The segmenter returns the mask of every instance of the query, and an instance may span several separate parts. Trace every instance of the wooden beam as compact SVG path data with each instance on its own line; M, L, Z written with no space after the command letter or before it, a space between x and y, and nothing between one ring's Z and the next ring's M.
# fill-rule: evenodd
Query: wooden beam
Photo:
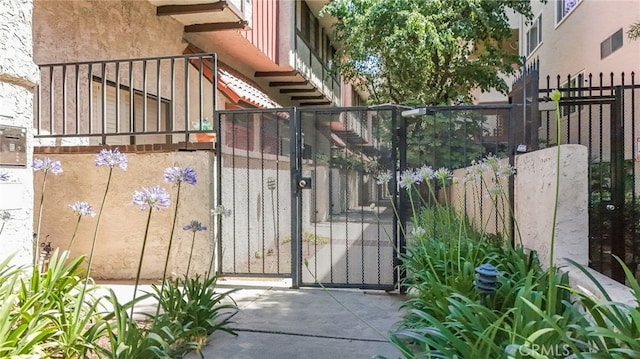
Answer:
M332 103L329 101L324 101L320 102L302 102L301 101L300 106L318 106L329 105Z
M280 93L282 94L299 93L312 93L316 92L316 89L314 88L301 88L303 89L298 88L295 88L291 89L280 89Z
M169 5L157 6L156 12L157 16L181 15L188 14L193 14L213 12L222 12L228 5L226 1L220 1L216 2L199 4Z
M293 71L263 71L255 72L254 76L257 77L289 77L296 76L300 73L299 72L295 70L291 70Z
M296 81L298 82L290 81L281 81L269 82L269 86L272 87L277 87L296 86L304 86L309 84L309 81L304 80L306 81Z
M319 95L315 96L293 96L292 95L291 100L295 101L304 100L321 100L325 99L325 96L323 95Z
M245 29L248 24L247 21L241 20L243 21L233 22L210 23L187 25L184 29L185 33L206 32L237 29Z

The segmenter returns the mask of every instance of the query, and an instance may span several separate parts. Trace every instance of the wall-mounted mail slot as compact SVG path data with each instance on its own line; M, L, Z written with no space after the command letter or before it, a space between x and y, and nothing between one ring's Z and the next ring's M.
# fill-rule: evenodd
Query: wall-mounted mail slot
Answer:
M27 136L26 128L2 125L0 125L0 166L19 166L26 167L27 163L26 150L26 134Z

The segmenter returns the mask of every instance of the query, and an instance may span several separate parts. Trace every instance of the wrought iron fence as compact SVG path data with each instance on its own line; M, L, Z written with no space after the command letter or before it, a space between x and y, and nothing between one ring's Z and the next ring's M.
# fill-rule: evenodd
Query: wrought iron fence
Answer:
M216 106L216 92L217 70L215 53L190 55L66 63L59 63L40 65L41 80L37 90L34 132L38 145L108 145L171 143L190 140L190 134L212 132L212 123Z
M640 170L640 126L636 123L639 117L637 105L640 100L640 87L633 72L631 74L619 73L580 74L576 76L547 76L540 84L540 115L533 120L538 124L531 129L536 131L539 139L537 145L541 148L562 144L580 144L588 147L589 219L589 265L600 272L624 283L624 273L611 254L618 255L638 276L640 263L640 204L637 199L640 194L640 184L635 176ZM555 89L559 89L563 95L560 104L560 139L556 134L558 129L555 106L550 106L549 95Z

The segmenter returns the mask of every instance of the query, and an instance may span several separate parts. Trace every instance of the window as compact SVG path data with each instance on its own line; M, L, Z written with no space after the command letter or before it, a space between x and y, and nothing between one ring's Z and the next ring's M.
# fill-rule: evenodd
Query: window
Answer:
M556 0L556 23L558 23L562 21L577 5L581 0Z
M600 46L601 48L601 59L603 59L622 47L623 43L623 32L621 28L612 35L603 41Z
M542 41L542 15L539 15L533 22L526 34L526 54L529 55L533 52Z
M116 91L116 84L110 81L106 81L105 92L105 121L106 125L104 129L102 123L103 105L102 82L100 78L94 77L92 85L92 133L103 133L113 134L125 132L134 132L141 133L145 132L166 131L167 125L170 121L170 101L161 97L158 105L158 97L152 94L146 93L146 113L144 108L145 94L141 91L133 89L120 84L120 90ZM165 134L156 136L116 137L110 136L107 140L109 144L136 144L163 143L167 141ZM119 125L116 127L116 102L119 107ZM102 141L96 137L91 140ZM133 97L133 105L130 104ZM119 99L116 98L119 92ZM133 121L133 128L130 127Z

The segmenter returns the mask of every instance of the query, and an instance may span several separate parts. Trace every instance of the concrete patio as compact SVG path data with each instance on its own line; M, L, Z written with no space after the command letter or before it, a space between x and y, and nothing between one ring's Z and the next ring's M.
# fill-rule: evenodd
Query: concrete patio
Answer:
M286 282L275 282L271 285L260 282L253 286L248 286L246 282L220 281L218 284L221 291L227 288L242 288L232 295L241 311L233 318L232 326L239 334L235 336L222 332L216 332L210 337L207 345L202 352L203 358L319 358L373 358L380 356L391 359L401 357L399 351L387 341L388 333L401 318L402 313L399 308L404 298L400 295L382 292L354 290L288 289ZM193 353L187 357L191 359L200 358L199 354Z

